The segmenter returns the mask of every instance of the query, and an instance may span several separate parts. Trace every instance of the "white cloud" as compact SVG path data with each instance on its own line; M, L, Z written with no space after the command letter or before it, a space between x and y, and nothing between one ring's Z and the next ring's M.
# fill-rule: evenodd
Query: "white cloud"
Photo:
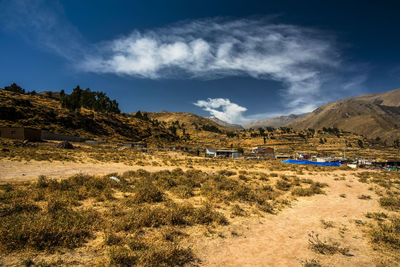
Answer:
M226 122L231 123L244 124L249 122L249 119L245 118L242 113L248 109L237 104L232 102L228 99L220 98L215 98L213 99L209 98L206 100L199 100L193 104L201 108L205 111L209 112L211 116L219 119Z
M248 115L244 113L249 109L232 102L228 99L224 98L209 98L206 100L199 100L193 104L210 113L211 117L214 117L226 122L236 124L244 125L254 120L262 120L274 117L292 114L298 114L307 113L315 109L314 104L305 105L301 108L290 109L290 108L283 109L279 112L273 112L254 114Z
M249 76L254 78L279 81L284 85L281 92L285 99L289 108L310 111L310 103L320 96L322 85L325 81L321 70L326 73L340 65L339 57L331 37L322 32L292 25L275 24L263 19L253 20L242 19L237 20L209 19L189 22L142 33L136 31L129 35L105 43L100 46L97 52L85 58L80 67L87 71L101 73L109 73L154 79L167 78L189 78L212 79L230 76Z

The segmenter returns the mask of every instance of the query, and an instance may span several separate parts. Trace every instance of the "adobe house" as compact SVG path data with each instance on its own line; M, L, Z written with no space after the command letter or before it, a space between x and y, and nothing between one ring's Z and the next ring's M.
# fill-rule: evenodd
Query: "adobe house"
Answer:
M31 128L21 127L6 127L2 126L4 127L0 127L0 137L4 138L15 139L23 140L36 141L40 141L41 139L41 130Z
M275 158L275 152L274 148L268 147L253 147L251 151L252 154L257 156L258 157L268 157Z

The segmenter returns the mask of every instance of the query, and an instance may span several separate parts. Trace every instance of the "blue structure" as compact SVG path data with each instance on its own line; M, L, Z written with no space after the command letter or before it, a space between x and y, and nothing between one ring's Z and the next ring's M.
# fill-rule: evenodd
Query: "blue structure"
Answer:
M340 164L342 163L336 162L322 162L306 161L294 160L291 159L287 160L283 160L280 162L287 163L297 164L312 165L327 166L340 167Z

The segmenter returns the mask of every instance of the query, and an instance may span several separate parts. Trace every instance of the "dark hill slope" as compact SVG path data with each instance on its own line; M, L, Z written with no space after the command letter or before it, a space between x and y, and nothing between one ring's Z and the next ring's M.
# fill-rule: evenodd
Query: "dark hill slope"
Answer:
M94 138L99 137L113 139L138 140L148 139L148 141L157 140L171 141L176 140L177 137L164 127L156 123L135 118L128 114L99 113L94 111L82 108L76 112L72 112L67 109L62 108L58 100L41 95L29 95L0 90L0 125L13 126L23 126L41 129L56 133L73 135L85 138Z

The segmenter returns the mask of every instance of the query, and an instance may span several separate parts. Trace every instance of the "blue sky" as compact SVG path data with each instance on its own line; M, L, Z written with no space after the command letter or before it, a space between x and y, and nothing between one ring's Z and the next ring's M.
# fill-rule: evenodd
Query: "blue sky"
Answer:
M190 112L205 116L214 116L229 122L244 124L254 119L265 119L272 116L308 112L320 105L338 99L366 93L382 92L400 87L400 41L398 16L400 7L399 1L156 1L51 0L17 0L13 1L3 0L0 4L0 87L15 82L27 89L39 91L64 89L69 93L78 83L81 87L104 91L118 101L123 112L133 112L137 110L157 111L161 110Z

